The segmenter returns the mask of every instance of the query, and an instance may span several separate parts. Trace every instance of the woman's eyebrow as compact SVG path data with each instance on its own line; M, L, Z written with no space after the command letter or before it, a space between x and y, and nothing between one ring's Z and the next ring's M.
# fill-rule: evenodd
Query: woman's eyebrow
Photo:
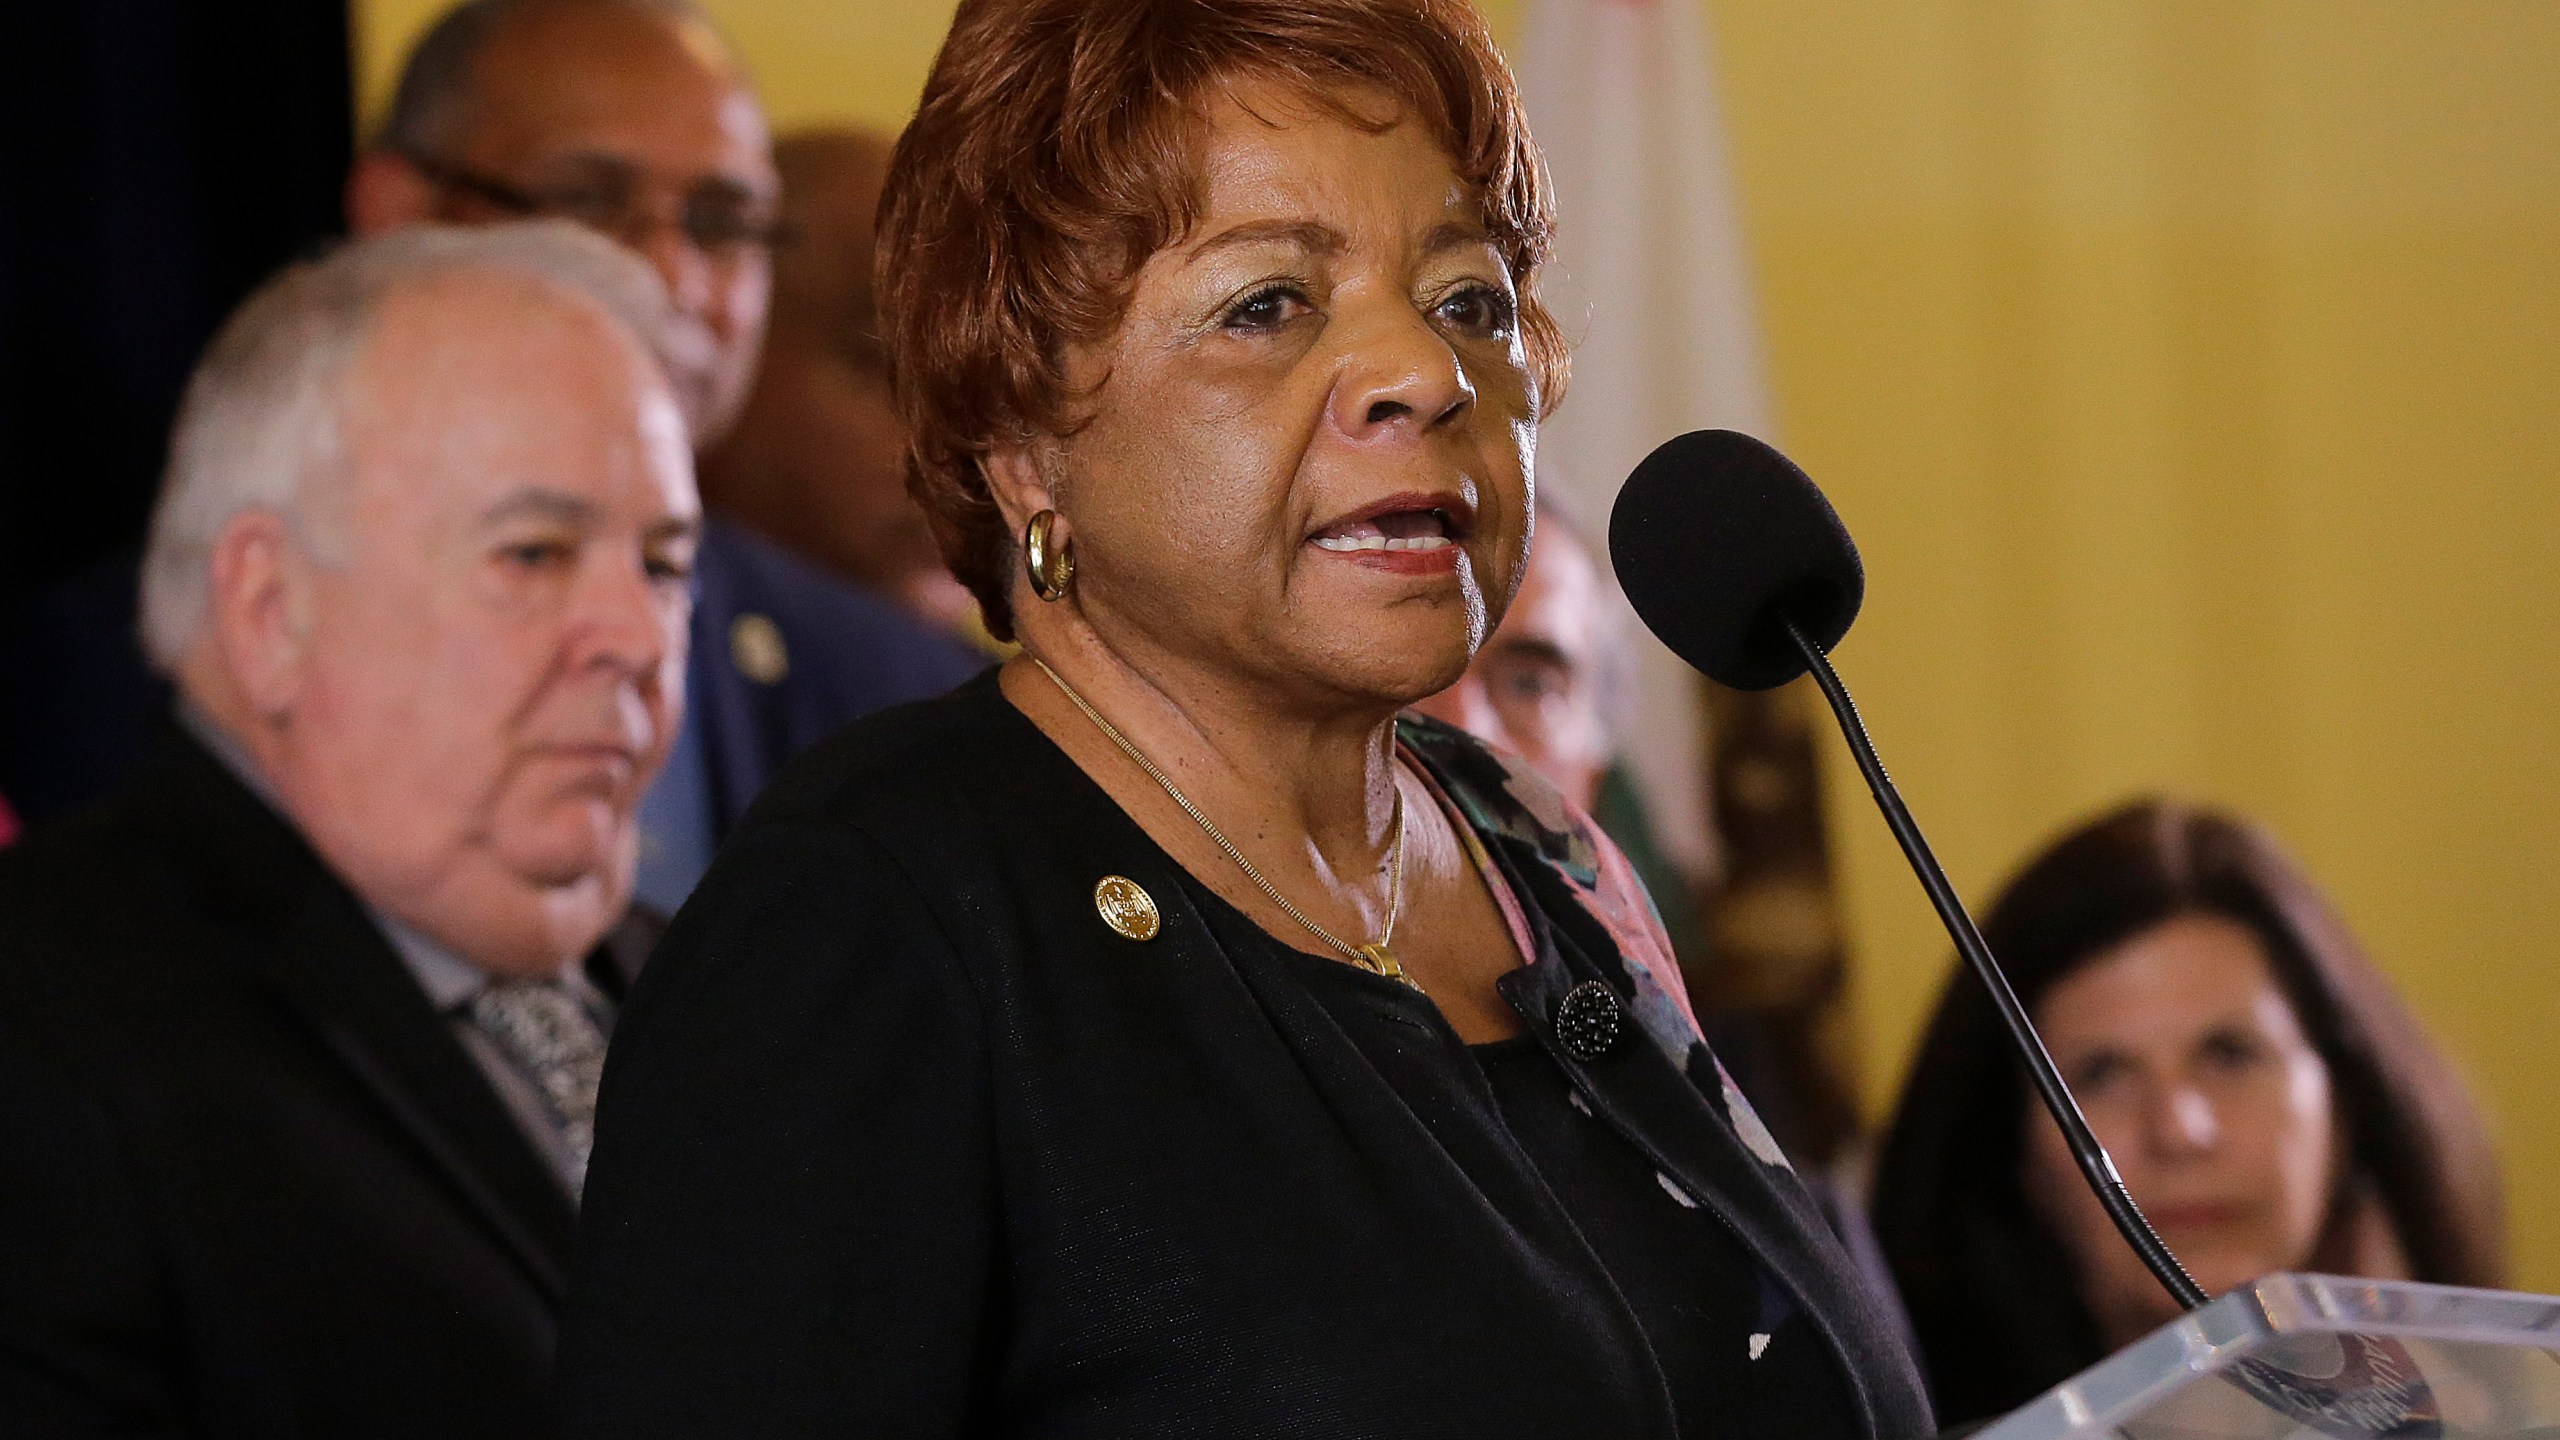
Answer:
M1492 234L1481 224L1465 221L1447 221L1438 226L1426 237L1423 248L1425 254L1437 254L1454 249L1465 249L1492 245Z
M1195 245L1183 262L1187 267L1224 250L1257 244L1284 243L1314 254L1328 256L1338 254L1347 248L1348 243L1342 232L1319 222L1300 220L1267 220L1240 223Z

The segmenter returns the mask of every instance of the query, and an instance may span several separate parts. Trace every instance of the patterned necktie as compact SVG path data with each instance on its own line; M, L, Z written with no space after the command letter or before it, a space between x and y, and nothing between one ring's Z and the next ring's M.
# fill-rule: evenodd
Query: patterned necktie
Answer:
M472 1020L540 1092L559 1124L573 1161L569 1182L572 1193L580 1192L592 1145L597 1093L606 1047L605 1030L567 986L557 982L492 981L471 1001Z

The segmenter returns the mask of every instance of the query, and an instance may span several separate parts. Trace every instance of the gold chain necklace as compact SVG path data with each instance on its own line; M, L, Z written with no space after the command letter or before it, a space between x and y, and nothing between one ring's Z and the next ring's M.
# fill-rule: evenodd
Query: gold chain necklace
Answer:
M1199 808L1192 803L1158 767L1036 654L1028 657L1096 727L1163 789L1262 893L1291 918L1357 967L1421 990L1389 949L1400 913L1405 839L1405 812L1401 784L1396 785L1393 830L1388 854L1389 906L1384 928L1377 940L1354 947L1303 913L1273 886Z

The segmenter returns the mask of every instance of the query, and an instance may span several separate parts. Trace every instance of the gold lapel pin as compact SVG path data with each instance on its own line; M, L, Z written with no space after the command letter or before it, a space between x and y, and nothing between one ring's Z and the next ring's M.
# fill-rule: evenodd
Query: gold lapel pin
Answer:
M739 671L756 683L769 686L780 683L789 673L790 659L787 645L780 627L767 615L750 612L739 616L733 624L729 635L731 657Z
M1094 898L1096 910L1105 924L1126 939L1142 942L1153 939L1160 932L1161 920L1157 906L1146 890L1134 881L1120 875L1106 875L1095 885Z

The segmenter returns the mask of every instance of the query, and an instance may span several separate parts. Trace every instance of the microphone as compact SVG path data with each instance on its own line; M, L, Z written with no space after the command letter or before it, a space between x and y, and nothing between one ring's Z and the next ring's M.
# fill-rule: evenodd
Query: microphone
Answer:
M1774 448L1736 431L1702 430L1665 442L1635 468L1619 494L1609 522L1609 550L1623 590L1641 620L1679 657L1717 682L1742 690L1766 690L1811 670L1893 834L1964 960L1985 986L2044 1106L2057 1122L2086 1181L2124 1238L2173 1298L2191 1311L2209 1300L2136 1205L1887 773L1828 654L1850 628L1864 595L1863 568L1845 527L1812 480Z

